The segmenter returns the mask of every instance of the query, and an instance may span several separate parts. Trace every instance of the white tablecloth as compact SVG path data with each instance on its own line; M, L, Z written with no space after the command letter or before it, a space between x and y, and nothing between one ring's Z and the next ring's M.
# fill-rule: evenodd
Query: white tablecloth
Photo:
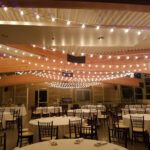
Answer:
M20 148L20 150L100 150L98 149L103 150L127 150L126 148L110 143L108 143L104 145L99 146L95 146L95 144L99 142L100 143L106 143L105 141L101 141L91 140L84 139L79 143L81 144L75 144L75 139L63 139L61 140L56 140L57 144L56 146L52 146L50 143L50 141L42 142L30 145Z
M53 121L53 125L56 126L58 126L58 136L59 138L63 138L64 135L67 131L68 133L69 120L79 120L82 118L76 117L69 117L65 116L61 116L59 117L50 117L37 119L31 120L30 119L29 124L36 126L34 131L35 135L34 141L36 141L37 143L38 139L38 134L37 136L38 131L37 127L38 125L38 121L41 122L49 122Z
M21 116L25 116L27 114L26 109L24 105L20 106L16 106L10 107L0 107L0 109L4 109L3 116L2 124L4 129L6 126L6 121L14 118L13 117L13 116L10 112L11 109L18 110L20 110L20 114Z
M41 113L43 112L41 111L48 109L46 110L50 113L54 113L54 109L57 108L61 109L60 110L61 113L62 111L62 107L60 106L56 107L52 106L48 107L37 107L36 110L37 111Z
M80 113L83 114L81 115L90 113L97 114L99 118L100 115L101 117L101 111L100 110L92 109L77 109L73 110L69 110L68 109L67 114L70 114L70 117L72 114L72 117L74 112L76 113Z
M6 107L0 107L0 109L4 109L5 111L3 112L10 112L11 109L20 110L20 114L21 116L25 116L27 113L26 109L24 105L20 106L16 106Z
M150 132L150 114L132 114L132 116L138 116L136 117L140 116L144 116L144 128ZM126 114L128 115L123 115L123 123L131 128L130 118L130 114Z
M107 108L103 105L84 105L80 108L83 109L98 109L102 111L105 111L106 109Z

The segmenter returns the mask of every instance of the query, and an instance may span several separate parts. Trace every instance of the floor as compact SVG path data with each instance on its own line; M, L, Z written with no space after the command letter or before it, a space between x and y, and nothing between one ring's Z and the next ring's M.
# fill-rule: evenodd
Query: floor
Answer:
M13 129L7 129L6 134L7 132L7 150L13 150L16 146L17 135L17 131L16 127ZM98 130L98 139L100 140L104 140L108 141L107 129L105 125L101 125L99 129ZM128 149L131 150L147 150L146 146L142 143L137 142L132 144L131 144L129 140ZM26 119L26 125L28 122L27 120L29 119Z

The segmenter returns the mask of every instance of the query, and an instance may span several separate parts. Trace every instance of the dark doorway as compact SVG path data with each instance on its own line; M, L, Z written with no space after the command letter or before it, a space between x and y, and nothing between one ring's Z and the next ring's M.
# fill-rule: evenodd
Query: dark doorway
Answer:
M35 106L44 106L42 107L47 106L47 90L38 90L40 91L35 91Z

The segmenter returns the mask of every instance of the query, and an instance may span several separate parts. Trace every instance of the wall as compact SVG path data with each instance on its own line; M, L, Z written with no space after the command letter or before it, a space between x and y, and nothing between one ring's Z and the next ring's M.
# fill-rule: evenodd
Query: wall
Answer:
M80 89L69 89L53 88L49 87L44 84L36 85L36 84L34 85L21 85L9 87L7 92L4 92L4 88L0 88L0 98L1 102L0 103L3 103L10 99L8 98L13 98L14 102L17 104L22 104L22 103L26 105L27 103L27 98L28 100L28 108L30 108L35 105L35 91L40 89L44 89L48 91L48 105L52 105L57 102L61 100L63 98L71 98L73 99L73 103L89 104L93 103L94 104L104 102L108 102L113 101L117 102L120 101L121 97L120 98L119 88L115 88L115 86L113 85L104 85L104 87L100 86L98 86L87 88L90 92L91 94L91 99L90 101L80 102L80 101L76 99L76 91Z

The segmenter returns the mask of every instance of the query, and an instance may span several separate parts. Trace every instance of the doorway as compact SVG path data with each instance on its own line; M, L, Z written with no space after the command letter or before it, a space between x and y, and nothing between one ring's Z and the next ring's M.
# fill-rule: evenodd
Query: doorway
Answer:
M35 93L35 106L38 107L42 107L47 106L47 90L36 90Z

